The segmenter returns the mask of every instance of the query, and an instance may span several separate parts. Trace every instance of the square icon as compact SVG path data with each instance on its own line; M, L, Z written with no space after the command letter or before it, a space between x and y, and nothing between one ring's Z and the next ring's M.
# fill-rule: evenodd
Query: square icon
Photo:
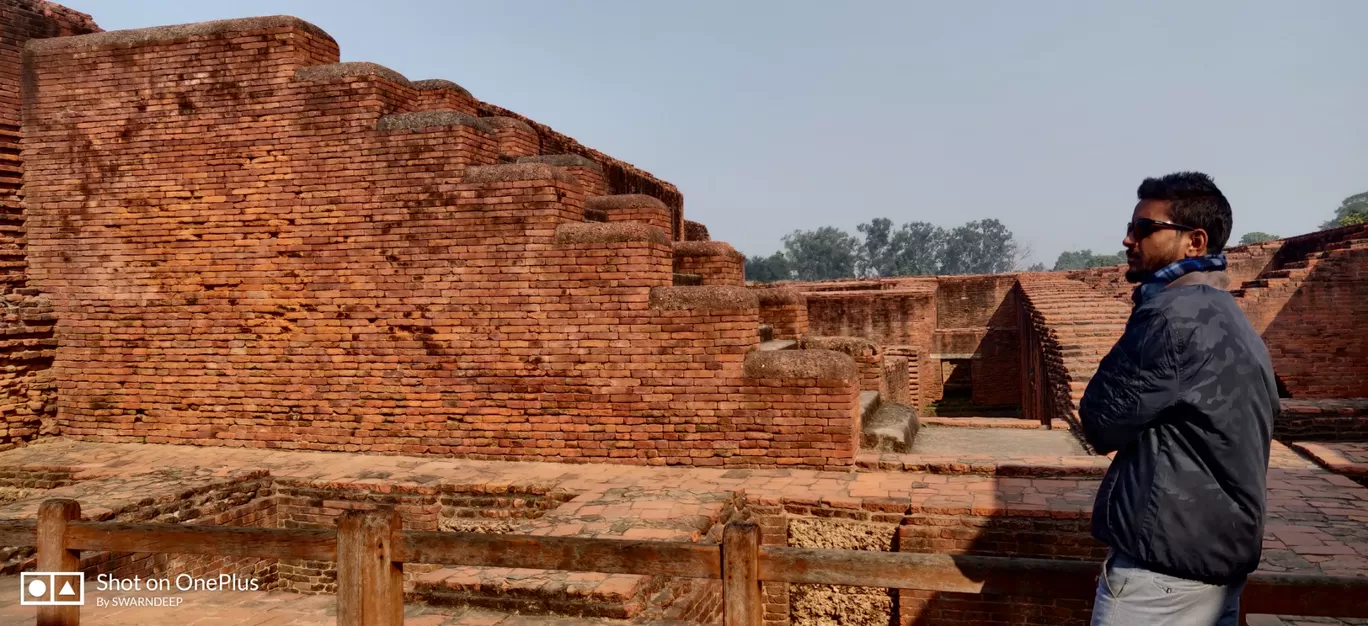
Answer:
M20 605L49 606L82 605L84 598L84 575L79 572L21 572Z

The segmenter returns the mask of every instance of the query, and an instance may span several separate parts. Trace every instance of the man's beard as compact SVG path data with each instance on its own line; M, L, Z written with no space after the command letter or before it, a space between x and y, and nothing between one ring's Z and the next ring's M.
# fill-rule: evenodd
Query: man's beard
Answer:
M1132 283L1138 283L1149 277L1153 272L1148 270L1138 269L1128 269L1125 274L1126 281Z

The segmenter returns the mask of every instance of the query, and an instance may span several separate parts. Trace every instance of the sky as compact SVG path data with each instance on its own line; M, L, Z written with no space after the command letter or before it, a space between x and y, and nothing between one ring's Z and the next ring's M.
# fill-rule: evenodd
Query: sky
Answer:
M1170 0L1122 3L1059 0L934 2L532 0L391 0L387 2L340 0L63 0L110 30L270 14L290 14L322 27L339 42L343 61L374 61L414 79L442 78L458 82L480 99L510 108L677 185L685 196L685 215L747 255L769 255L793 230L835 226L856 234L856 225L878 217L952 227L975 219L999 219L1049 267L1063 250L1118 251L1141 179L1192 169L1211 174L1234 205L1234 239L1253 230L1288 236L1315 230L1349 196L1368 188L1368 0Z

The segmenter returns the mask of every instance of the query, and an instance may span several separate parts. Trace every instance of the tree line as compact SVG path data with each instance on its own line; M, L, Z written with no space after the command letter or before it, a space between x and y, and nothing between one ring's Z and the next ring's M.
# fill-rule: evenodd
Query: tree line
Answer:
M745 268L747 279L765 282L784 280L831 280L835 279L964 274L986 274L1016 271L1030 250L1018 242L1008 228L996 219L972 221L950 230L927 222L909 222L896 227L889 218L877 218L857 226L858 237L831 225L808 231L796 230L783 237L783 249L767 257L753 256L747 258Z
M831 226L806 231L796 230L783 238L783 249L768 256L750 256L745 261L746 280L769 282L784 280L809 281L860 278L1000 273L1015 271L1048 271L1043 263L1022 267L1025 258L1030 255L1030 247L1018 242L1008 228L996 219L972 221L950 230L922 221L905 223L895 228L891 219L878 218L857 226L859 237ZM1117 265L1126 263L1125 250L1109 255L1085 249L1061 252L1050 271L1064 271ZM1322 230L1368 222L1368 191L1344 199L1333 218L1321 225ZM1278 235L1256 231L1244 234L1237 245L1246 245L1279 239Z

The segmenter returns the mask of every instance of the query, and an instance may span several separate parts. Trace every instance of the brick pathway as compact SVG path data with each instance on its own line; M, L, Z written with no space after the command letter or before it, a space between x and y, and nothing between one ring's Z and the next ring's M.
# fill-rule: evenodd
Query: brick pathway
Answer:
M109 444L56 440L0 453L0 475L17 470L38 475L45 469L70 469L74 482L0 506L0 517L32 517L41 498L70 496L81 500L88 516L96 517L185 490L187 481L204 480L252 470L283 479L323 482L344 489L378 485L385 489L556 489L579 494L545 516L527 532L664 539L697 538L717 509L736 496L758 505L788 505L952 515L1084 518L1089 514L1097 484L1095 477L1009 478L972 474L952 475L917 472L841 472L650 467L598 464L515 463L416 457L137 444ZM1276 442L1269 482L1269 521L1263 570L1368 575L1368 489L1316 466Z
M1294 448L1310 456L1319 464L1333 472L1363 481L1368 481L1368 442L1314 442L1308 441L1289 444Z

